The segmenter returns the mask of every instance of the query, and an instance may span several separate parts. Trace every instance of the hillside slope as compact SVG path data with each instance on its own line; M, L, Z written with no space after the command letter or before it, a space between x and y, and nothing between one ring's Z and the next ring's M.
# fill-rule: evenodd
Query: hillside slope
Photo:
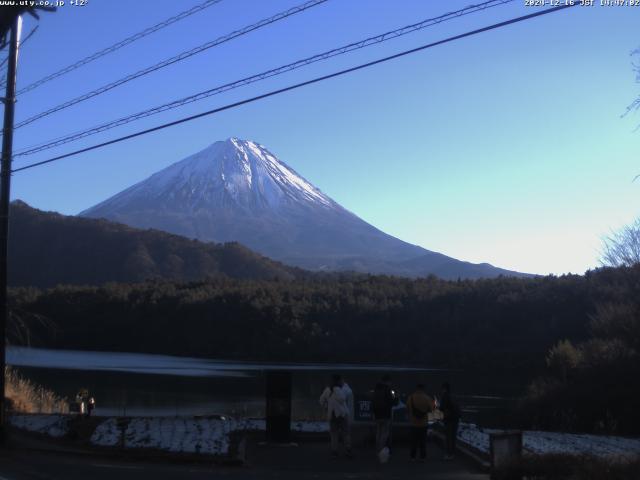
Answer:
M109 221L68 216L37 210L20 201L13 201L11 208L9 248L9 281L11 286L28 286L49 287L58 284L81 284L96 285L108 282L136 282L151 279L193 280L211 277L227 277L241 279L270 279L274 278L291 279L302 272L270 260L236 243L216 244L202 242L155 230L142 230Z

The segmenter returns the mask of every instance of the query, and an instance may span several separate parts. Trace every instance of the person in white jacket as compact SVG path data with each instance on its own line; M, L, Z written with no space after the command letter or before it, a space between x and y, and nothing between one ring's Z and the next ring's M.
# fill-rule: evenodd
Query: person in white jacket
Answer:
M320 404L327 409L327 415L329 423L331 455L337 456L339 447L340 439L342 439L347 457L352 457L351 442L351 424L353 420L353 393L349 386L345 383L340 375L334 375L332 379L331 386L326 388L320 397Z

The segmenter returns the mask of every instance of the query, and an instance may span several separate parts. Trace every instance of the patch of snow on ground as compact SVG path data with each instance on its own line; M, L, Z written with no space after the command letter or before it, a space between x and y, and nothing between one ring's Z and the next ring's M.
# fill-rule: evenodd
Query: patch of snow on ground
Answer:
M101 423L100 423L93 433L90 439L90 443L94 445L112 447L118 445L121 440L121 430L118 426L117 420L115 418L111 418Z
M210 455L223 455L229 452L229 435L232 430L233 422L216 419L180 417L171 418L151 417L149 418L135 418L130 421L125 432L125 448L149 448L186 453L198 453Z
M41 415L13 415L9 417L9 423L17 428L47 435L51 437L61 437L65 435L69 432L68 417L60 415L51 415L43 414Z
M143 448L156 449L184 453L198 453L210 455L226 455L229 450L229 436L236 426L235 422L226 420L201 418L181 417L142 417L130 419L124 433L124 448ZM110 418L99 425L92 436L90 442L95 445L112 447L121 444L122 433L115 418Z
M593 455L605 457L614 456L634 456L640 454L640 439L619 437L582 434L571 434L551 432L527 431L523 435L523 445L525 449L536 454L561 453L575 455Z
M174 417L140 417L130 419L124 434L124 448L149 448L184 453L197 453L209 455L225 455L229 453L230 441L230 435L235 432L250 431L265 431L267 422L263 419L237 419ZM90 440L93 445L113 447L121 444L122 433L115 418L110 418L101 423L96 429ZM296 432L328 432L328 422L301 421L294 421L291 429Z
M460 423L457 436L458 440L484 453L489 453L490 446L489 433L479 428L473 424Z
M593 455L602 457L617 456L631 456L640 455L640 438L628 438L612 436L535 431L523 431L523 446L524 450L534 454L549 454L554 453L574 455ZM460 441L471 446L480 451L488 454L490 450L490 434L499 430L480 428L472 424L460 424L458 435Z

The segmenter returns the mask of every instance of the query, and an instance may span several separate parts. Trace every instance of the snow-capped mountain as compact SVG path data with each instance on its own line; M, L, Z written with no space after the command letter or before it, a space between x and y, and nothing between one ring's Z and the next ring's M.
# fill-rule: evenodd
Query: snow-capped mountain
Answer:
M487 264L470 264L409 244L382 232L339 205L260 144L234 138L212 144L203 150L160 171L143 181L84 211L80 215L90 217L100 217L137 227L158 229L201 240L218 242L237 241L260 253L280 261L312 270L353 270L365 272L420 276L432 273L445 278L469 277L473 278L520 274L496 268Z

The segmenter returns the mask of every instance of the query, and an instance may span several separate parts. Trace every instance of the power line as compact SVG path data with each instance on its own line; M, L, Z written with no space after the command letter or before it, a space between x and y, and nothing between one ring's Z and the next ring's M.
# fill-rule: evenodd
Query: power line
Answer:
M113 52L179 21L184 19L216 4L223 0L206 0L206 1L141 31L97 52L96 52L26 86L17 92L18 95L33 90L46 83L57 78Z
M33 36L38 29L39 27L39 25L37 25L32 28L32 29L25 37L20 43L21 45L20 44L21 47L25 45L28 40Z
M38 25L37 25L28 33L30 34L26 35L24 39L20 41L20 47L23 47L26 43L33 35L37 30L38 29ZM4 64L8 61L9 57L9 55L6 56L0 63L0 68L4 66ZM2 79L0 82L0 87L2 87L7 84L6 83L6 79Z
M268 25L284 19L326 2L327 0L311 0L253 24L216 39L157 63L106 85L63 103L20 122L15 125L16 129L34 122L42 118L106 92L140 77L147 75L168 66L186 59L204 51Z
M42 143L21 149L18 153L14 154L14 158L33 154L69 143L93 135L163 112L177 108L222 93L291 71L311 64L390 40L447 21L466 15L504 4L513 2L515 0L491 0L478 4L469 6L459 10L451 12L374 36L337 48L245 78L219 86L161 105L77 132Z
M83 153L121 142L180 124L227 110L313 84L360 70L437 46L488 31L500 28L537 17L573 7L580 4L579 3L568 4L543 10L508 20L431 43L349 68L286 87L210 110L193 115L114 139L77 150L42 161L34 163L12 170L13 173L40 166Z

